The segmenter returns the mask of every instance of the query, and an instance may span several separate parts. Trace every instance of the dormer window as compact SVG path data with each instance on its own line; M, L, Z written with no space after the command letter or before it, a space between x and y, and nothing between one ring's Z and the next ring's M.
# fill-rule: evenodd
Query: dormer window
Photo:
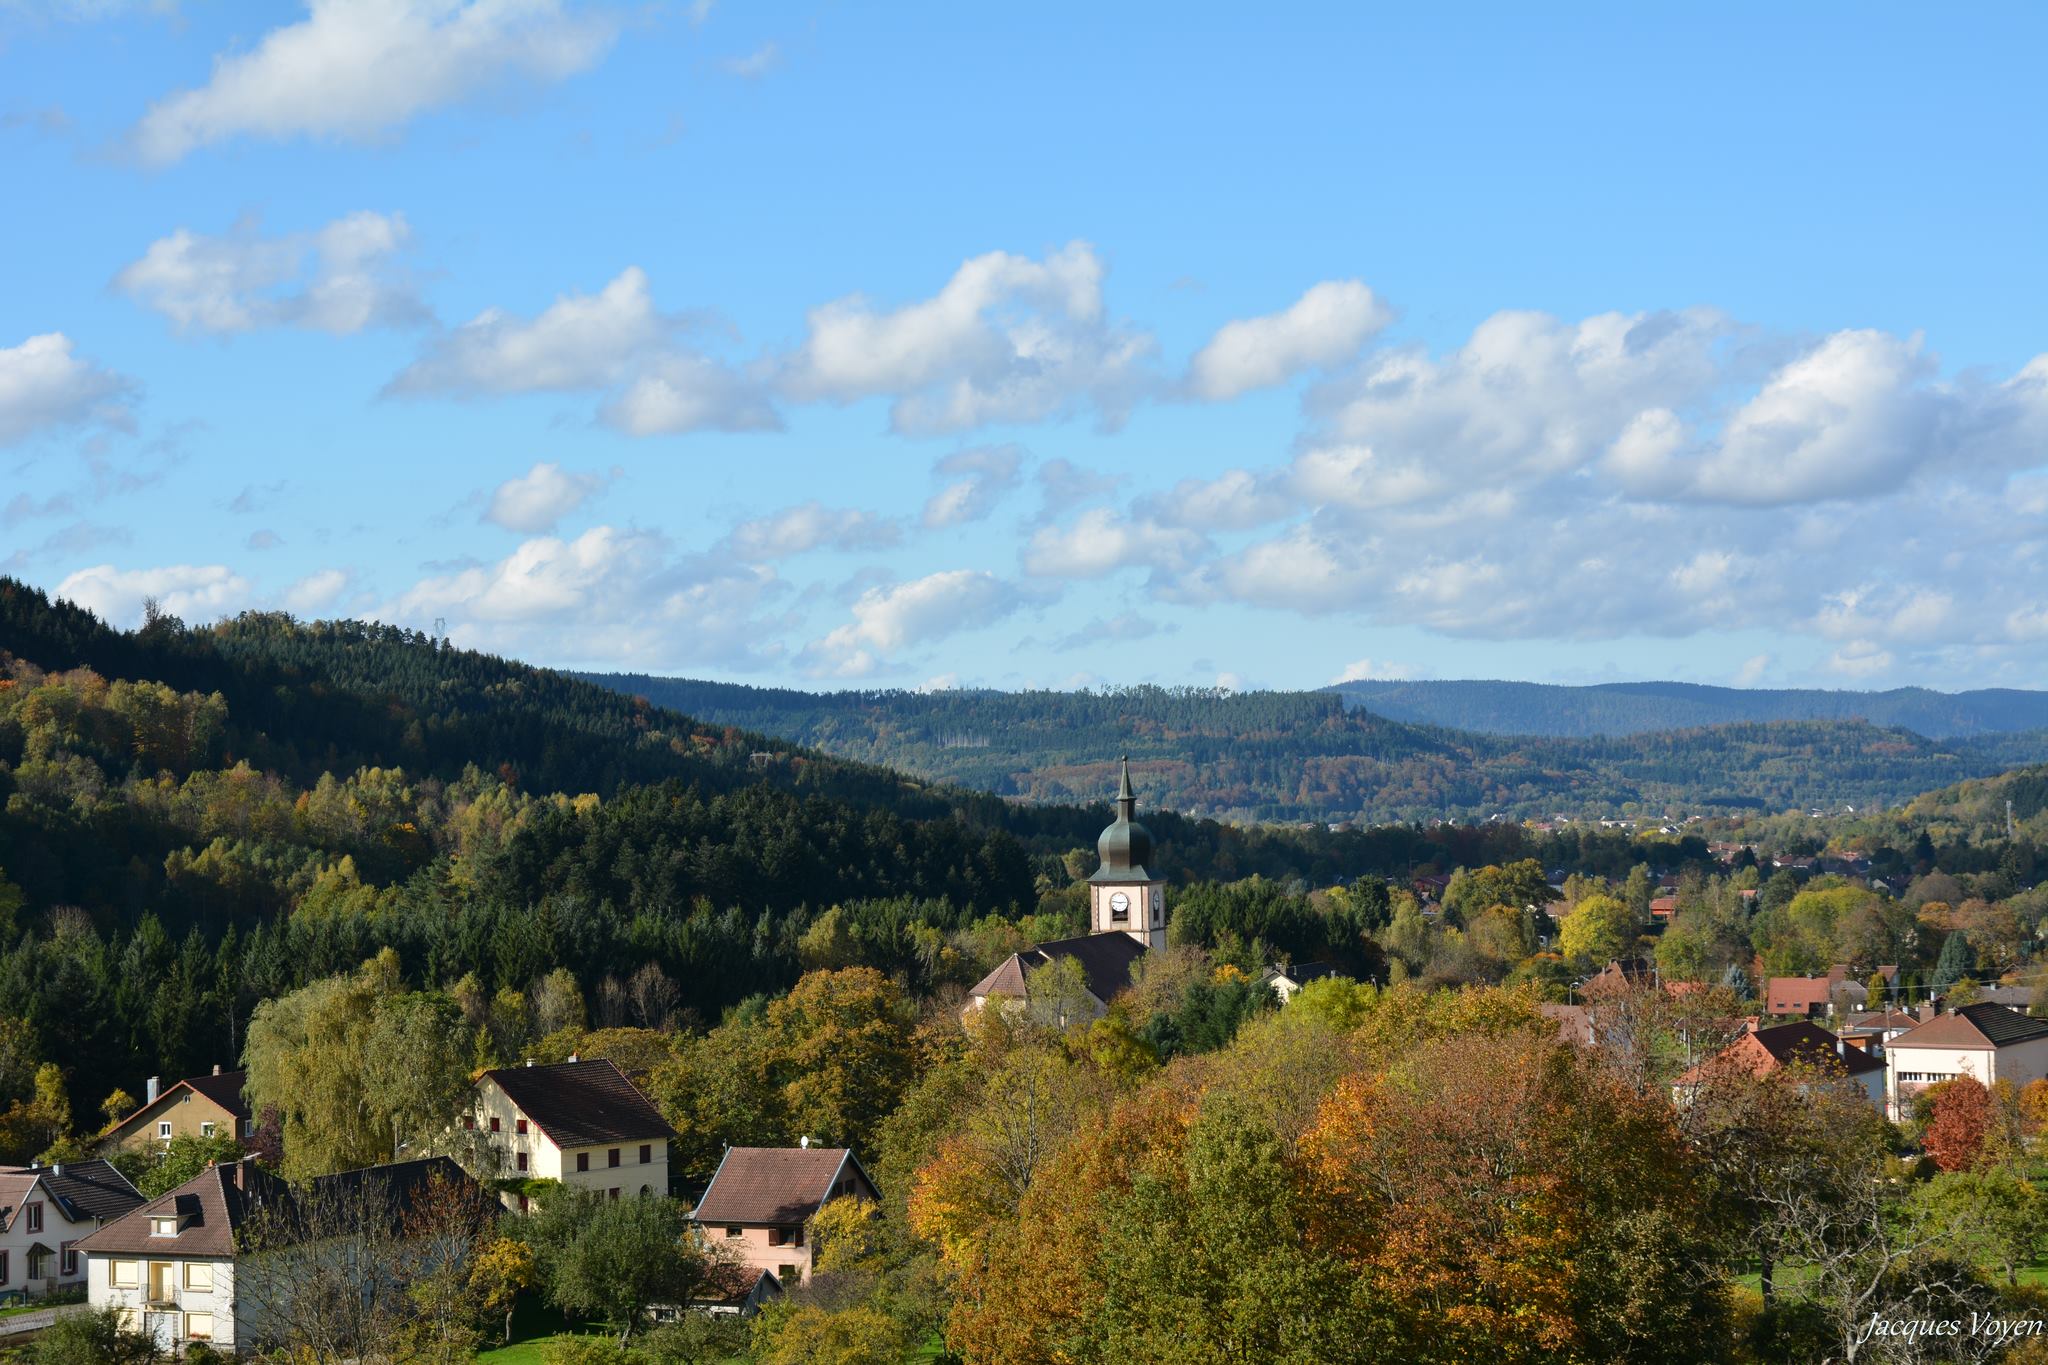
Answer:
M174 1216L157 1216L150 1219L150 1236L155 1237L175 1237L178 1233L178 1218Z

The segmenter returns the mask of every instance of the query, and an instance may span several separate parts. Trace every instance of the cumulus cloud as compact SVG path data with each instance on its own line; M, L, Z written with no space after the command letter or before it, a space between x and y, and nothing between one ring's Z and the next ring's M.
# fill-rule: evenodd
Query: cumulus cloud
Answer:
M153 105L132 131L132 144L143 161L160 165L174 162L203 146L242 134L276 140L305 136L361 141L387 134L429 109L451 104L510 78L556 82L591 67L609 50L618 30L618 20L603 12L573 10L556 0L311 0L306 19L268 32L249 52L218 57L207 85L175 93Z
M942 458L934 466L934 474L949 481L926 502L921 518L922 525L933 530L986 519L1003 496L1017 485L1023 452L1013 444L959 451Z
M775 636L791 623L764 612L786 588L769 569L704 555L674 556L660 534L603 525L570 539L548 536L531 537L495 563L464 565L427 576L374 612L379 618L418 627L444 617L456 643L562 666L583 664L663 670L705 664L759 669L780 656Z
M1334 685L1358 681L1406 681L1419 677L1419 672L1412 664L1368 658L1363 658L1349 664L1330 682Z
M391 381L386 392L398 395L441 395L467 398L545 392L610 391L598 414L606 424L635 437L704 430L749 431L778 429L781 424L762 386L713 359L677 347L672 339L682 322L657 310L646 272L629 266L596 294L566 294L531 319L492 309L430 341L421 356Z
M194 622L225 616L248 605L255 594L251 582L225 565L179 565L127 570L104 564L72 572L57 585L56 596L76 602L116 627L133 628L143 620L145 601L155 599L166 613Z
M882 656L997 620L1018 609L1024 597L1011 585L984 571L961 569L937 572L903 584L868 589L852 606L852 619L805 648L798 661L814 676L859 677L875 672L884 662Z
M1102 293L1103 266L1089 244L1077 242L1038 260L999 251L970 258L932 298L885 310L856 295L811 310L806 341L785 366L784 389L796 398L847 403L878 396L892 399L892 425L898 432L922 435L970 429L991 423L1041 421L1091 407L1105 426L1118 425L1147 382L1138 367L1153 347L1150 337L1107 320Z
M590 472L569 472L556 463L543 461L533 465L526 473L504 481L492 492L481 519L514 532L531 533L549 530L609 483L609 476Z
M901 528L893 521L870 512L847 508L831 508L814 499L735 526L722 545L726 552L745 563L769 562L814 550L864 551L886 548L901 542Z
M393 257L406 246L411 231L403 215L363 211L341 218L312 233L264 238L249 224L221 236L204 236L183 228L151 244L142 256L115 276L115 286L187 332L234 333L270 326L297 326L343 335L374 326L411 325L429 316L408 279L394 268Z
M1247 529L1284 518L1297 509L1299 502L1278 485L1278 481L1240 469L1227 471L1213 480L1186 479L1163 493L1141 498L1134 507L1141 518L1171 526L1214 531Z
M0 348L0 445L13 444L53 428L93 424L126 428L130 420L125 401L136 388L132 381L75 354L71 339L59 332L32 336L11 348Z
M327 568L303 577L285 590L280 599L283 606L295 616L309 618L318 617L332 609L351 584L352 576L348 571L336 568Z
M1047 525L1034 533L1024 550L1024 567L1033 575L1064 578L1096 578L1125 567L1140 566L1174 574L1198 560L1209 547L1203 537L1193 532L1122 517L1110 509L1097 507L1062 525Z
M1192 360L1186 383L1194 395L1209 400L1230 399L1255 389L1281 384L1306 369L1330 367L1352 359L1366 341L1392 321L1392 312L1358 279L1317 283L1284 312L1231 322L1221 327Z

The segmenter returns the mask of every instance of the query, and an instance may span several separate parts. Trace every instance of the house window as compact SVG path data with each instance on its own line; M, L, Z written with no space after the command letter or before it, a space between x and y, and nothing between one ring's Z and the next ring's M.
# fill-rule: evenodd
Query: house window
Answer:
M589 1152L578 1152L576 1160L576 1168L578 1172L587 1172L589 1169Z
M797 1282L799 1278L797 1266L792 1264L783 1264L778 1266L777 1276L778 1280L786 1284L792 1284Z
M36 1233L43 1231L43 1204L39 1202L32 1202L25 1206L27 1226L27 1232Z
M257 1126L254 1119L245 1119L241 1125L241 1132L243 1137L253 1137L256 1131Z
M160 1121L157 1126L157 1134L160 1139L169 1140L172 1136L172 1126L171 1121Z
M521 1172L526 1172L528 1169L528 1153L522 1151L516 1154L516 1169Z
M49 1277L49 1259L52 1254L47 1247L36 1245L29 1249L27 1257L27 1279L31 1281L42 1280Z
M136 1288L139 1284L139 1263L131 1260L116 1260L111 1263L110 1272L110 1283L117 1288Z
M787 1236L786 1230L781 1228L770 1228L769 1233L769 1246L781 1246L786 1244Z
M215 1124L209 1120L201 1123L201 1136L207 1138L212 1138L215 1133Z
M520 1135L524 1135L528 1133L529 1124L526 1118L521 1117L515 1120L515 1132Z
M194 1312L185 1314L185 1335L187 1339L198 1341L211 1341L213 1333L213 1314Z
M173 1303L173 1292L176 1281L175 1264L168 1262L150 1262L147 1294L150 1303Z
M66 1243L62 1244L61 1255L61 1274L68 1277L77 1275L79 1270L78 1256L73 1243Z
M725 1237L728 1239L738 1239L743 1237L744 1233L744 1228L737 1226L728 1226L725 1230Z
M607 1194L607 1198L614 1201L620 1198L621 1191L619 1187L609 1187Z
M151 1237L176 1237L178 1230L178 1220L174 1215L165 1217L154 1217L150 1218Z
M621 1150L618 1148L612 1148L608 1150L608 1158L607 1163L609 1167L618 1167L621 1163Z
M10 1254L7 1250L0 1250L0 1286L8 1283L11 1277Z
M497 1133L501 1131L501 1120L499 1116L494 1115L489 1118L489 1130L493 1133Z
M463 1125L465 1130L470 1131L475 1131L475 1116L466 1114L463 1118Z
M184 1287L188 1290L199 1292L211 1292L213 1285L213 1269L210 1263L199 1261L189 1261L184 1264Z
M651 1155L652 1149L651 1144L642 1144L639 1149L639 1160L641 1164L649 1164L651 1161Z

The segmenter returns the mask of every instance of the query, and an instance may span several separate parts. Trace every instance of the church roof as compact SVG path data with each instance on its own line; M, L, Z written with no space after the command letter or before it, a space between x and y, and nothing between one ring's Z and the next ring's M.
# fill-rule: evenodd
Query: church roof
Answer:
M1148 951L1147 945L1125 932L1087 935L1039 944L1007 958L972 988L971 996L1028 998L1027 973L1060 958L1073 958L1080 966L1088 991L1104 1004L1130 985L1132 965Z
M1125 883L1143 883L1156 880L1148 869L1154 850L1152 836L1145 826L1135 820L1135 796L1130 777L1129 761L1126 755L1122 760L1120 785L1116 800L1117 814L1115 820L1103 831L1098 840L1099 869L1089 880L1094 884Z

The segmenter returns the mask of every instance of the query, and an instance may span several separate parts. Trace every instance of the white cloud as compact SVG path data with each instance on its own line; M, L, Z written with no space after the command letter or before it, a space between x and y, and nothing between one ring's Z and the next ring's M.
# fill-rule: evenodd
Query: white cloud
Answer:
M746 55L723 60L719 65L726 73L747 80L759 80L780 65L781 55L778 44L770 40Z
M141 258L124 268L115 278L115 286L171 320L182 331L233 333L269 326L299 326L341 335L376 326L410 325L429 316L409 282L392 268L391 258L405 247L411 233L404 216L363 211L341 218L312 233L264 239L250 225L221 236L205 236L182 229L152 243Z
M659 345L667 327L655 311L645 271L629 266L595 295L565 294L536 317L526 321L493 308L435 340L417 360L391 382L392 392L473 395L585 390L608 387L622 379L633 362Z
M1123 518L1108 508L1093 508L1065 525L1047 525L1034 533L1024 550L1025 571L1037 576L1071 578L1097 578L1123 567L1144 566L1170 573L1183 570L1203 555L1208 542L1192 531Z
M1103 267L1088 244L1077 242L1038 261L1000 251L970 258L933 298L883 312L856 295L811 310L808 339L787 364L784 385L795 398L846 403L877 396L892 397L892 424L899 433L926 434L969 429L990 423L1040 421L1092 406L1105 425L1118 424L1147 382L1138 367L1151 350L1151 338L1106 322L1101 289Z
M1138 500L1134 509L1140 518L1166 525L1202 530L1243 530L1284 518L1296 510L1299 503L1269 479L1235 468L1211 480L1185 479L1164 493Z
M1304 369L1330 367L1351 359L1363 344L1392 321L1392 312L1359 280L1339 280L1316 284L1284 312L1224 324L1192 360L1187 381L1190 391L1210 401L1232 398L1254 389L1282 384Z
M1767 653L1752 656L1745 661L1732 680L1733 685L1737 687L1753 687L1763 681L1768 670L1773 661L1773 656Z
M0 348L0 445L13 444L48 429L92 423L125 428L130 419L123 400L134 388L133 382L74 354L72 341L60 332L32 336L12 348Z
M294 615L304 618L316 617L332 608L353 580L351 574L344 569L328 568L307 575L286 589L281 598L282 605Z
M965 449L943 457L934 466L934 475L951 480L927 501L921 516L922 525L933 530L986 519L1003 496L1017 485L1023 452L1013 445Z
M1886 673L1894 667L1895 655L1868 640L1853 640L1846 643L1831 654L1825 664L1827 671L1851 678L1863 679Z
M252 583L224 565L179 565L122 571L109 563L73 572L59 583L54 594L83 606L117 627L131 628L142 622L145 601L154 597L168 614L196 623L227 615L249 604L253 596Z
M481 519L514 532L529 533L551 530L559 520L573 512L610 481L606 476L591 472L573 473L552 462L536 462L528 472L507 480L494 490Z
M1070 652L1085 649L1099 649L1106 645L1149 638L1174 629L1163 625L1151 616L1135 612L1123 612L1113 617L1093 619L1078 629L1054 641L1051 646L1055 651Z
M610 426L633 436L667 435L706 430L737 432L781 430L783 424L764 390L753 381L706 357L683 353L670 353L658 357L601 410L602 419Z
M830 508L815 500L811 500L738 525L727 537L722 548L738 560L749 563L769 562L818 549L862 551L886 548L901 541L901 529L895 522L870 512L845 508Z
M176 161L200 147L241 134L279 140L303 135L362 141L388 133L429 109L456 102L514 76L552 83L593 66L609 48L619 28L616 19L602 12L573 11L554 0L311 0L306 19L268 32L250 52L217 57L210 81L201 88L178 92L153 105L133 130L134 147L145 161L160 165Z
M884 655L1000 619L1015 610L1023 600L1015 588L985 571L961 569L938 572L906 583L865 591L852 607L853 619L807 647L799 661L815 676L861 677L884 667Z
M1369 657L1357 660L1347 665L1338 676L1331 680L1333 685L1357 681L1405 681L1415 679L1420 673L1413 664L1382 660L1375 660Z
M418 627L444 617L456 643L559 666L593 665L663 671L703 664L758 669L780 656L775 637L791 622L761 613L786 588L767 567L737 565L710 555L672 557L662 536L599 525L570 540L546 535L529 539L497 562L464 567L426 577L374 612L379 618Z

